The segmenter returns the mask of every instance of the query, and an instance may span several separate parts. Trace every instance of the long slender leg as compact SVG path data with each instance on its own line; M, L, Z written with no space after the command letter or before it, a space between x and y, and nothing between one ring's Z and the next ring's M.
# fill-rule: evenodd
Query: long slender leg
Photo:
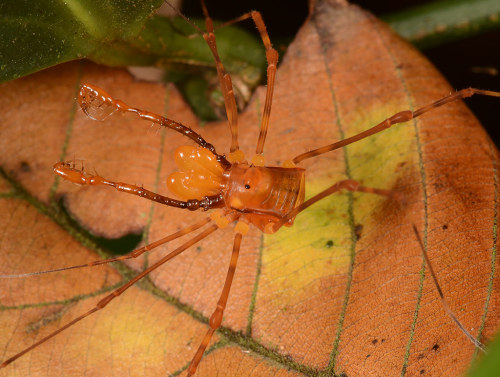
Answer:
M212 52L215 61L219 79L225 102L226 112L232 135L232 141L230 151L233 153L239 150L238 137L238 117L236 103L231 79L225 70L217 51L213 22L208 13L204 0L201 1L203 11L205 16L206 32L202 33L200 29L175 8L169 4L171 8L193 26L203 36ZM269 122L278 56L277 51L273 48L260 12L252 11L245 14L233 20L224 23L218 28L242 21L251 17L258 29L266 49L266 57L268 65L267 72L267 88L266 97L259 138L256 150L256 154L261 154L263 150Z
M256 149L256 154L262 154L264 147L266 137L269 123L276 72L278 60L278 53L272 46L266 27L260 12L256 11L252 11L242 15L239 17L226 22L219 26L219 28L233 24L251 18L257 27L266 50L266 57L268 66L267 69L267 88L264 108L258 142Z
M102 260L98 260L85 264L78 265L42 271L12 275L0 275L0 278L18 278L38 275L75 269L87 267L91 267L119 261L137 258L144 253L173 240L188 234L198 229L207 224L212 220L209 216L203 220L161 239L134 250L128 254L117 257Z
M63 162L59 162L54 165L54 172L58 175L71 182L82 185L89 185L93 186L102 185L114 187L117 190L138 196L163 204L174 207L191 210L192 211L202 208L206 210L219 206L223 199L221 195L209 196L204 197L200 200L196 199L191 199L187 201L182 201L170 198L153 192L138 186L119 182L110 181L98 175L87 174L80 170L75 168L70 164Z
M185 250L206 237L218 229L217 225L213 224L205 230L194 237L158 261L113 292L105 297L97 303L95 307L65 325L42 339L31 346L22 351L0 364L0 368L3 368L25 354L53 337L68 328L97 311L103 309L107 304L127 290L131 286L154 270L162 265L169 260L178 255Z
M232 138L230 150L234 159L238 160L242 158L241 152L237 153L239 151L238 136L238 114L231 77L226 72L217 51L213 22L210 16L203 0L200 0L205 18L206 32L203 32L197 25L192 22L177 9L177 8L166 2L179 16L183 18L196 29L199 34L203 36L211 51L216 64L216 68L224 99L225 107Z
M415 225L413 223L413 229L418 241L424 257L428 266L433 280L436 287L444 308L447 313L450 317L457 325L462 332L468 337L475 346L484 352L486 352L484 345L468 332L450 308L445 298L437 279L437 275L435 273L426 250Z
M215 63L224 99L228 121L230 127L232 138L230 152L233 153L239 150L238 137L238 114L231 77L229 75L225 70L217 51L213 22L208 13L207 9L203 0L201 2L203 11L205 18L206 32L203 33L203 37L207 43L214 57Z
M500 97L500 92L497 92L472 88L468 88L456 92L447 96L428 105L413 111L408 110L397 113L384 121L373 127L356 135L332 144L307 152L300 154L293 159L293 163L298 163L306 159L317 156L322 154L342 147L360 140L389 128L393 125L406 122L415 118L438 107L457 100L470 97L476 94L495 97Z
M280 221L276 223L269 229L270 233L274 233L289 220L294 218L301 212L318 201L326 197L343 189L354 192L360 192L371 193L394 198L395 194L393 191L362 186L356 180L344 180L338 182L316 195L301 204L284 216Z
M232 254L230 263L224 286L215 310L211 316L209 322L209 328L188 368L187 377L192 376L195 372L212 337L214 333L221 325L224 310L226 306L235 271L239 254L242 237L242 233L238 232L235 236Z
M251 16L260 33L263 42L266 49L266 57L268 66L267 69L267 84L266 95L260 130L259 137L256 149L256 154L262 154L267 134L271 109L278 59L278 52L273 48L264 23L260 13L256 11L252 11Z
M112 97L107 92L100 88L91 84L86 83L81 86L78 99L79 104L82 109L91 119L101 121L118 111L121 112L129 112L134 114L144 120L150 121L163 127L169 128L189 138L202 147L211 151L216 156L218 161L227 169L230 165L223 155L219 155L216 151L214 146L203 139L204 138L190 128L185 126L180 123L151 112L132 107L120 100Z

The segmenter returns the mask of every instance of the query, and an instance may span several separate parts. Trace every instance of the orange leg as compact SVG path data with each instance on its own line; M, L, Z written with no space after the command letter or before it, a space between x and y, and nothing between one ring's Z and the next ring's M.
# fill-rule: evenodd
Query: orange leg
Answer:
M263 116L261 122L259 137L256 150L256 154L262 154L264 147L266 137L269 123L276 72L278 60L278 53L272 46L266 27L261 15L259 11L252 11L232 20L228 21L219 26L222 27L229 25L251 18L254 22L260 34L266 50L266 57L268 66L267 69L267 88Z
M102 309L114 299L123 293L130 287L138 281L174 257L178 255L188 248L192 246L218 229L217 225L213 224L212 225L158 261L145 270L98 302L95 307L65 325L42 339L31 346L22 351L0 364L0 369L5 367L17 359L63 331L97 311Z
M0 275L0 278L19 278L32 276L75 269L95 266L120 261L137 258L138 257L146 252L150 251L159 246L181 237L194 231L209 223L212 219L208 216L207 218L170 235L161 239L134 250L128 254L117 257L102 260L98 260L85 264L59 268L50 270L40 271L15 275Z
M389 128L393 125L409 121L419 116L436 108L459 99L468 98L475 94L496 97L500 97L500 92L497 92L472 88L468 88L456 92L447 96L428 105L413 111L408 110L400 112L394 115L373 127L356 135L340 141L296 156L293 160L294 163L298 163L306 159L320 155L327 152L332 151L360 140Z
M203 37L207 43L214 57L219 80L224 99L228 121L232 136L230 152L235 152L239 150L238 137L238 112L231 78L227 72L226 72L218 53L216 45L216 38L215 38L213 22L209 15L203 0L201 0L202 6L205 17L206 32L202 34Z
M379 189L362 186L356 181L351 179L338 182L301 204L287 214L278 222L274 224L270 230L272 234L275 232L288 221L296 217L301 212L318 201L326 197L343 189L354 192L360 192L371 193L390 197L394 197L395 193L389 190Z
M169 4L174 11L182 17L196 29L203 37L207 43L214 57L215 62L220 84L224 99L228 121L232 135L232 139L230 151L232 153L239 150L238 137L238 115L231 78L225 70L217 51L214 25L203 0L201 1L203 12L205 16L206 32L202 32L197 26L188 19L174 7ZM259 31L261 38L266 49L266 57L268 65L267 72L267 87L266 96L260 132L256 150L256 154L261 154L263 150L268 128L276 73L278 60L278 53L272 46L266 27L261 15L259 11L252 11L230 21L224 23L217 28L219 28L251 18L254 22Z
M214 333L221 325L224 310L226 306L235 271L239 254L242 237L242 233L236 233L235 236L232 254L230 264L223 289L215 310L211 316L209 322L209 328L189 366L188 369L187 377L192 376L195 372Z

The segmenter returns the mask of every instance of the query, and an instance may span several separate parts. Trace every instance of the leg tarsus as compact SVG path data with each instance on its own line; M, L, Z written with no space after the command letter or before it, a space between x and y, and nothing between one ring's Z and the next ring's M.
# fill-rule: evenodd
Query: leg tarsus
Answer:
M427 264L429 268L430 273L439 295L442 303L445 310L452 320L456 323L459 328L474 345L479 349L484 352L486 352L486 346L482 343L471 334L460 321L450 308L445 298L442 290L437 279L437 276L430 261L430 259L417 229L413 223L412 225L413 229L420 246L422 253Z
M428 105L418 109L413 112L413 116L416 117L421 115L433 109L454 101L471 97L476 94L479 95L489 96L496 97L500 97L500 92L496 92L492 91L478 89L470 87L469 88L463 89L442 98Z

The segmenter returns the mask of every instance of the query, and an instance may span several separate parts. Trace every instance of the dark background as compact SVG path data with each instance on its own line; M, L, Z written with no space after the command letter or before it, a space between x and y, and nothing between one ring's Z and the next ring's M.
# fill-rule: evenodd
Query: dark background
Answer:
M500 75L493 75L485 72L487 68L493 67L500 71L500 29L441 46L422 51L428 58L448 80L455 89L470 87L500 91ZM220 20L227 20L232 19L250 10L258 10L262 13L272 41L275 46L283 45L290 42L308 14L307 1L263 0L242 1L214 0L205 0L211 17ZM500 98L474 97L466 101L469 106L487 130L497 146L500 146ZM352 0L351 3L355 3L379 16L409 7L427 3L422 0L390 0L384 1L362 0ZM185 0L182 9L185 14L191 16L201 16L200 0ZM248 21L240 24L250 30L255 30L253 23Z

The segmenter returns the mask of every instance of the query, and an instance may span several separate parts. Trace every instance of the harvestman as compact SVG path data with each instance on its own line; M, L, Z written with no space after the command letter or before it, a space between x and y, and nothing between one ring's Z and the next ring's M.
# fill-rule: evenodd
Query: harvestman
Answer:
M130 112L141 118L178 132L195 142L198 146L180 146L176 152L176 160L181 170L170 175L167 182L169 190L183 200L178 200L164 196L134 185L112 181L98 175L91 175L67 162L59 162L54 165L54 172L70 182L90 186L104 185L166 205L192 211L214 209L210 216L171 235L133 251L127 255L70 267L6 277L22 277L98 265L135 258L152 249L208 225L205 229L98 302L95 307L2 363L0 367L4 367L59 333L104 307L136 282L171 259L217 230L237 221L231 259L224 286L215 310L210 318L208 331L189 365L187 375L193 376L214 333L220 327L235 271L242 239L251 223L265 233L274 233L284 225L291 226L296 216L305 209L320 200L341 190L355 191L393 197L397 194L388 190L366 187L351 179L340 181L304 202L305 184L305 169L295 166L302 161L340 148L375 134L396 124L403 123L445 104L477 94L488 96L500 97L500 93L472 88L461 90L414 111L407 110L399 112L373 127L357 135L301 154L285 162L282 167L266 167L263 152L269 122L278 55L272 45L260 13L256 11L247 13L225 25L251 18L257 27L266 50L267 68L267 88L256 153L251 162L247 162L238 144L238 116L231 78L225 70L218 54L213 23L202 0L202 6L205 17L206 32L202 31L181 14L203 36L213 55L224 99L227 117L232 137L230 152L226 155L217 153L214 147L196 132L180 123L150 112L131 107L120 100L114 99L105 91L87 83L81 87L78 100L83 111L92 119L101 120L116 112ZM465 330L458 320L448 308L431 267L432 276L447 312L472 341L481 349L481 344ZM428 263L429 261L415 227L414 229Z

